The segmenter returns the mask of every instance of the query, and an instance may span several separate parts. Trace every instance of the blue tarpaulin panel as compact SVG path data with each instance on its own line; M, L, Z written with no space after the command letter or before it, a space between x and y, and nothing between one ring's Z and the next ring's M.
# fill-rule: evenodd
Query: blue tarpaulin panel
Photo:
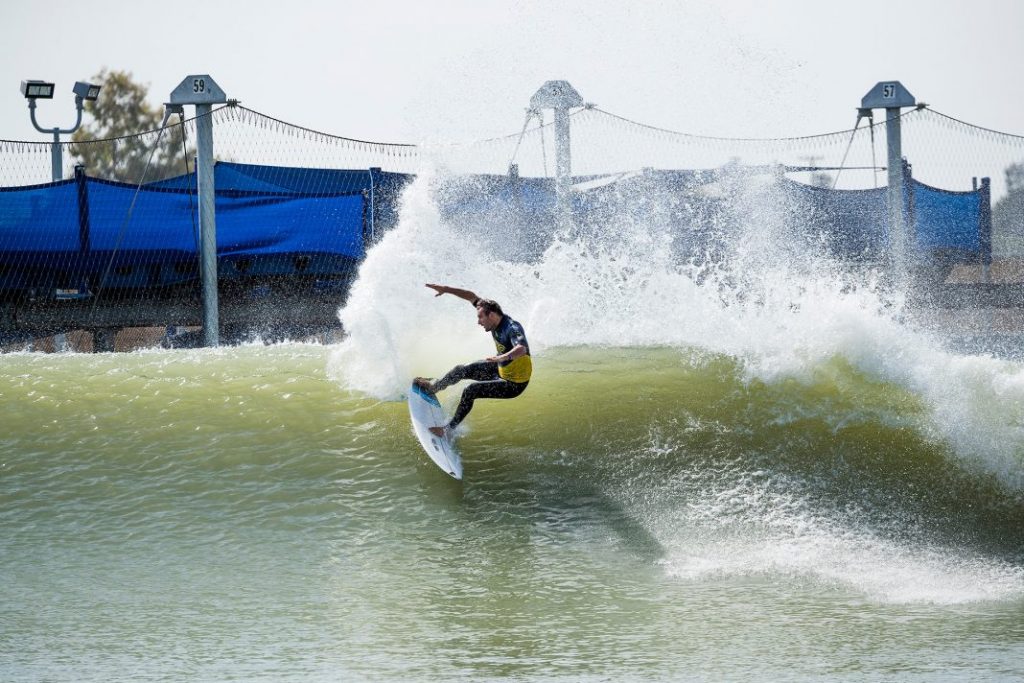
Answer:
M138 187L85 177L32 187L0 188L0 291L102 283L114 287L153 287L197 278L198 223L194 173ZM272 275L345 273L364 256L367 241L396 223L400 192L413 176L378 171L290 168L218 162L215 166L218 256L223 261L222 278L245 273ZM501 253L535 255L543 251L542 235L554 230L556 198L553 180L466 175L441 196L442 216L478 229L494 222L509 238ZM785 208L812 237L824 237L835 254L849 258L876 258L888 249L886 188L852 191L813 187L782 178L780 182ZM651 198L687 197L683 207L665 211L677 232L696 235L702 220L714 215L721 200L696 190L715 178L706 172L661 171L640 173L606 185L582 182L570 201L579 222L600 221L607 211L635 210L637 220L653 220ZM906 202L917 249L922 253L949 250L975 255L982 249L979 229L982 195L978 192L946 192L909 179ZM518 220L525 228L518 232L512 229Z
M294 193L317 196L362 192L367 205L366 226L369 236L386 231L398 221L399 194L414 176L406 174L384 172L378 169L345 170L267 166L216 161L214 173L218 196L249 192ZM196 183L195 172L146 185L148 187L195 191Z
M106 286L153 286L197 277L195 268L181 268L183 263L194 264L198 250L197 196L185 190L148 186L139 190L133 185L87 178L81 184L75 180L0 191L0 289L77 286L85 280L95 285L106 274ZM304 257L306 272L327 272L344 270L363 257L365 200L361 191L312 194L284 190L278 185L268 190L218 190L216 200L217 241L219 258L263 260L278 256L273 273L295 271L282 257ZM80 197L87 198L87 222L79 215Z
M879 255L889 247L888 228L887 187L865 190L834 190L805 185L787 179L784 186L788 195L795 200L794 213L806 216L808 226L828 237L837 254L847 256L866 254ZM980 231L981 192L955 192L937 189L908 178L905 208L915 247L919 253L930 253L941 250L953 250L976 255L981 250Z
M337 254L359 259L363 256L362 227L363 201L361 195L310 196L262 193L233 194L223 197L219 192L216 201L216 221L218 252L219 256L317 252ZM184 192L143 190L139 193L130 220L126 222L126 212L134 193L134 187L89 180L89 194L92 247L97 249L134 251L167 250L196 252L198 241L192 215L195 199Z
M919 250L955 250L972 254L980 252L981 246L979 223L981 207L981 193L977 191L955 192L937 189L916 181L911 181L913 196L913 210L916 244Z
M369 170L320 169L255 165L226 162L216 162L214 170L214 179L217 192L281 192L319 195L345 193L370 189L375 175L391 175L374 173ZM186 190L196 188L195 173L190 173L150 184L146 187Z
M79 231L77 189L74 181L62 181L57 183L23 188L0 188L0 253L5 264L34 263L38 257L50 255L56 252L77 252L79 248Z
M835 190L803 184L786 178L782 182L784 191L789 201L788 207L802 224L801 227L809 233L825 238L835 254L847 258L877 258L888 246L888 220L886 204L886 188L859 190Z

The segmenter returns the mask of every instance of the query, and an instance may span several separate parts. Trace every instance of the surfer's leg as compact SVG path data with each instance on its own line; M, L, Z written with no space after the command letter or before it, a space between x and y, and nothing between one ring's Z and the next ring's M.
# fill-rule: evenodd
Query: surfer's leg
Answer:
M468 379L479 381L496 380L498 376L497 362L479 361L474 363L456 366L440 379L433 384L433 392L439 392L448 387L461 381Z
M488 381L479 381L469 385L463 392L459 404L453 417L447 426L451 429L457 427L465 418L472 409L474 401L481 398L500 399L510 399L519 396L526 388L528 383L516 383L501 379Z

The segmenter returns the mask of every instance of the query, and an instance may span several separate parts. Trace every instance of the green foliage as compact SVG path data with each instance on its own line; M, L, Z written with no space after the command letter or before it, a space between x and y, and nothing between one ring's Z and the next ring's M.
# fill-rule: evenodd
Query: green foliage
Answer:
M71 152L91 176L131 183L150 182L185 173L185 152L182 142L182 126L170 124L162 135L158 134L163 115L162 108L147 103L147 87L134 81L130 72L104 69L91 80L102 85L98 99L85 105L85 112L92 118L72 136ZM190 159L195 155L191 148L187 153ZM173 117L169 123L177 122L177 117Z
M994 204L992 216L994 240L998 240L1000 247L999 251L1006 255L1019 255L1024 254L1024 163L1016 163L1010 165L1005 171L1007 187L1007 194Z
M1005 170L1008 192L1013 193L1024 193L1024 163L1016 163L1011 165Z

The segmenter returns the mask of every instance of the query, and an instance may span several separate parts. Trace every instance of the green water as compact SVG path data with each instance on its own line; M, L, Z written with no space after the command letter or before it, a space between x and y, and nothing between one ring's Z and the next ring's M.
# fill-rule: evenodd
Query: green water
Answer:
M404 401L381 402L347 390L331 373L333 347L283 345L110 355L0 355L0 679L5 681L224 680L1019 680L1024 674L1024 498L942 438L927 400L903 388L865 376L840 357L814 364L801 378L753 380L728 356L674 349L562 348L536 357L536 380L519 400L477 404L461 442L466 481L453 482L426 459L412 435Z

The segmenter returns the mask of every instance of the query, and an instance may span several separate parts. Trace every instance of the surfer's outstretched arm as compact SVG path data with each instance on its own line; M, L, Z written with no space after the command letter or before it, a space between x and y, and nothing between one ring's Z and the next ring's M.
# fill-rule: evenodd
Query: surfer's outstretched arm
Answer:
M436 296L440 296L443 294L451 294L474 304L479 298L475 293L469 290L462 289L436 284L428 284L425 286L436 291Z

